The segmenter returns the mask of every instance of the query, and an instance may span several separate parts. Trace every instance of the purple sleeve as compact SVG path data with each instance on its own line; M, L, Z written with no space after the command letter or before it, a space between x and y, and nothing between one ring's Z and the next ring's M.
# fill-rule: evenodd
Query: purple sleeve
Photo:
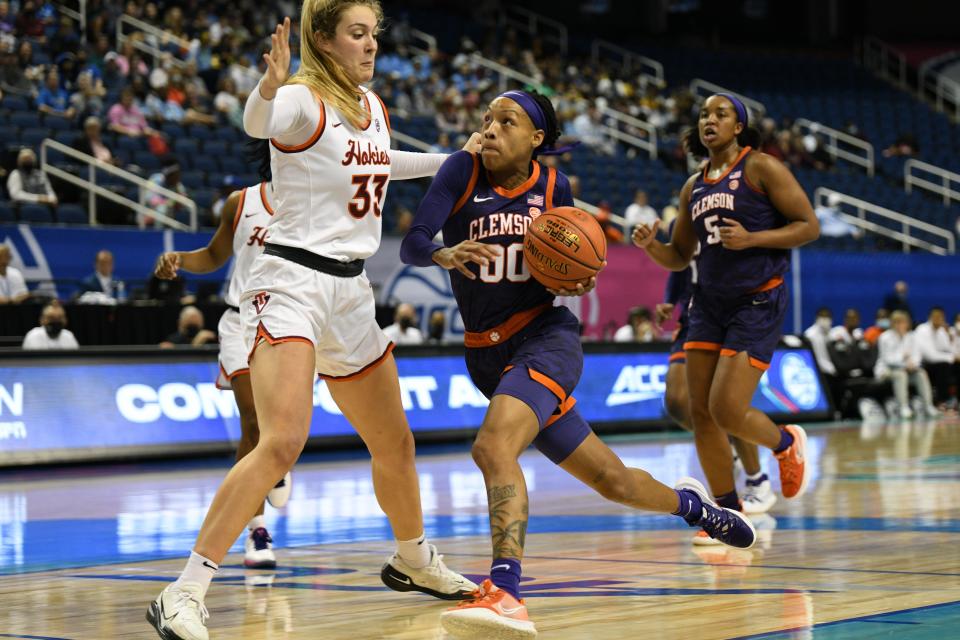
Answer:
M568 178L565 174L558 172L557 175L557 183L555 189L555 195L554 202L555 206L574 206L574 202Z
M664 301L669 304L676 304L683 294L685 290L687 271L670 271L668 278L664 297Z
M410 229L402 241L400 255L402 262L417 266L433 266L432 254L443 247L432 240L442 228L460 198L466 189L473 171L473 158L471 153L459 151L450 156L441 166L425 196L419 206Z

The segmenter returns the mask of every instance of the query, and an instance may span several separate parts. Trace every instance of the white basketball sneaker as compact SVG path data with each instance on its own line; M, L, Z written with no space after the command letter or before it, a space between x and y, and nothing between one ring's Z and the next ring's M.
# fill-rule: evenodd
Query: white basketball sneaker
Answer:
M748 478L746 482L744 491L742 495L742 511L747 514L756 514L765 513L770 510L777 500L776 496L772 490L770 482L766 474L763 474L760 481L756 483L751 482Z
M292 476L289 471L284 476L267 495L267 500L271 506L278 509L284 507L289 500L292 488Z
M202 589L200 585L192 583L173 583L164 589L150 606L146 615L147 620L164 640L208 640L209 636L205 624L210 615L202 602Z
M396 591L419 591L440 599L451 600L462 600L470 597L477 585L468 579L446 567L442 560L443 556L438 554L434 545L429 545L431 555L429 564L419 569L412 568L395 552L384 564L381 571L381 579L386 586Z
M244 566L248 568L265 569L271 569L276 568L276 557L272 545L272 540L266 528L261 527L248 532L245 542L245 549Z

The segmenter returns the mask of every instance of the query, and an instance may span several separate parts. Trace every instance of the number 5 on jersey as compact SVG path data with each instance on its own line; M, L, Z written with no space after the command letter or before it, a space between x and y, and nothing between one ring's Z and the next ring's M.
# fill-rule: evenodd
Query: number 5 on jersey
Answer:
M375 217L381 217L381 206L385 188L389 180L389 174L355 174L350 181L357 187L353 198L348 204L348 211L353 218L361 219L368 214L372 206ZM371 195L371 185L374 189Z
M708 233L707 244L717 244L721 242L720 231L720 226L718 222L720 216L718 214L712 215L704 219L704 224L705 228Z

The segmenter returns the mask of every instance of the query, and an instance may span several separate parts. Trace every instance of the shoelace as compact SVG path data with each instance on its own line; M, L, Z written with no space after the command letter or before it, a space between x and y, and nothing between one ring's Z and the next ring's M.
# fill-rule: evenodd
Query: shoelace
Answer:
M203 602L199 600L190 592L183 590L179 590L177 594L178 600L186 600L190 602L185 606L196 609L200 616L201 622L205 624L209 618L209 614Z
M269 543L273 543L271 537L265 528L259 528L253 531L252 535L254 542L255 550L259 551L267 549Z
M701 521L700 526L712 537L716 538L717 534L726 533L731 527L735 526L735 517L725 510L719 507L709 508L705 504L704 509L704 516Z

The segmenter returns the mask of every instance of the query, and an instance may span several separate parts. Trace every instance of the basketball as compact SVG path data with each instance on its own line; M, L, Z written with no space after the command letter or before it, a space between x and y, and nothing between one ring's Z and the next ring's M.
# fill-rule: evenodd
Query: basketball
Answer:
M606 254L606 240L603 230L593 216L575 207L564 206L555 208L543 213L531 222L525 234L523 249L524 259L532 276L548 289L574 289L579 282L584 282L601 270Z

